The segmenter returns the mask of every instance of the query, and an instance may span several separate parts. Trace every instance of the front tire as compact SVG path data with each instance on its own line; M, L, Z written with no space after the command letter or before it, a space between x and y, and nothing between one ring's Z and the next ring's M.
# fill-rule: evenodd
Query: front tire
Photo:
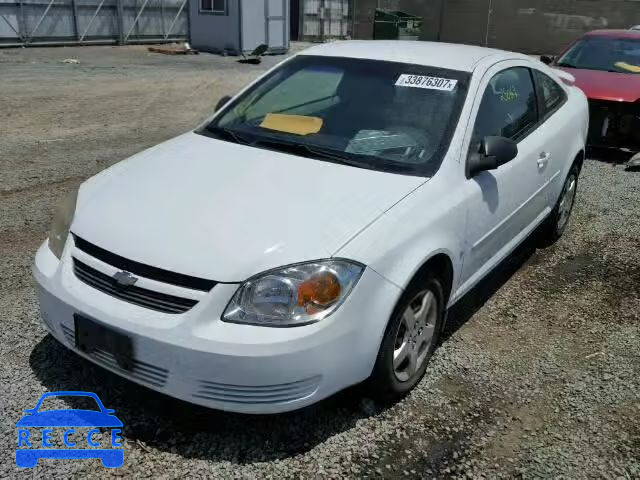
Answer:
M393 399L401 397L415 387L424 375L429 361L437 345L444 320L445 306L444 292L441 281L433 275L427 274L413 281L402 296L397 305L385 332L372 375L368 381L374 395L386 399Z
M549 216L542 225L539 232L541 243L545 246L550 246L559 240L564 233L567 227L574 207L578 184L579 169L577 164L573 164L566 179L560 196L554 208Z

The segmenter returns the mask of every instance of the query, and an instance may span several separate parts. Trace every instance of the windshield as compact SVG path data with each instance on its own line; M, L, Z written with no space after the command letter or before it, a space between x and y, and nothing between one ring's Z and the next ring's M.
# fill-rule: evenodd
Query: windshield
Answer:
M557 65L572 68L596 70L633 74L640 74L640 38L618 38L596 37L587 37L577 42L559 59Z
M469 73L413 65L360 59L301 55L295 57L273 72L236 100L200 133L261 148L281 150L309 157L372 169L429 176L437 170L447 149L465 97Z

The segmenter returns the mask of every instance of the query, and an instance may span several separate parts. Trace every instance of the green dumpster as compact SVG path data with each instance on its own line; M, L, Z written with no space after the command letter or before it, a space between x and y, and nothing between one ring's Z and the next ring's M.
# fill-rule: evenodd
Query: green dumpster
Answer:
M419 40L422 24L422 18L417 16L400 11L383 9L377 9L375 13L374 22L374 39L380 40L385 39L412 40Z

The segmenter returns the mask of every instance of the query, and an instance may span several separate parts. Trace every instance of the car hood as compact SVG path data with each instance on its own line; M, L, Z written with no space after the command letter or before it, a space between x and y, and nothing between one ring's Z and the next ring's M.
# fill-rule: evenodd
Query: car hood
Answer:
M238 282L267 269L298 262L329 257L373 221L424 182L424 178L373 171L225 142L193 133L188 133L148 150L114 166L83 185L71 230L78 236L105 249L131 260L176 272L223 282Z
M51 410L23 416L16 424L17 427L117 427L121 427L122 423L117 417L96 411L82 410Z
M630 102L634 102L640 99L640 74L630 74L580 69L564 68L556 67L573 75L576 80L575 85L582 89L589 99Z

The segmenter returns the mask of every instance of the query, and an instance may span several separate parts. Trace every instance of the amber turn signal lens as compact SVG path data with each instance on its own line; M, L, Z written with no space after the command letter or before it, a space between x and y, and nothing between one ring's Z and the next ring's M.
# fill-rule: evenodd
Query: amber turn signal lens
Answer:
M308 312L322 310L316 307L327 307L340 298L341 287L338 279L333 273L327 272L322 272L301 283L298 287L298 305L305 308Z

